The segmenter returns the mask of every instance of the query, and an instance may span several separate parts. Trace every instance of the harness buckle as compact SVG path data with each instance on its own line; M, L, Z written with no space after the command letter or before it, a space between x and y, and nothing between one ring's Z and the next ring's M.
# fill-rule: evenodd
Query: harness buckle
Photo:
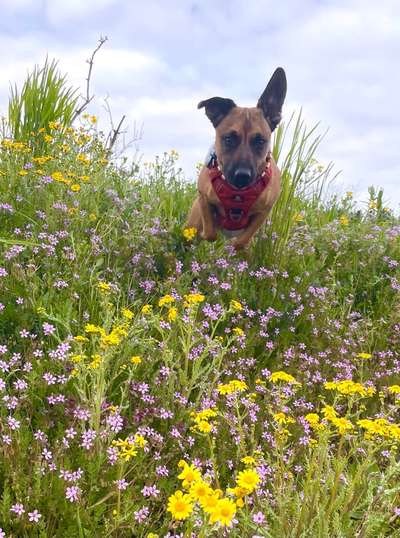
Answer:
M229 217L232 221L237 222L239 222L241 219L243 215L243 210L240 208L231 208L229 211Z

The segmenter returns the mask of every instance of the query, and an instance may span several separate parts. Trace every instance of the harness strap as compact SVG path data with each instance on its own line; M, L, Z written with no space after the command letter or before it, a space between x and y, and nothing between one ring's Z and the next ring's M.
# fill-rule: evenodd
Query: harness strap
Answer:
M218 166L215 153L210 160L209 172L212 185L221 203L224 214L217 212L217 221L220 227L227 230L240 230L246 227L249 222L249 213L251 208L270 182L272 175L270 156L268 156L265 169L262 174L258 176L253 184L243 189L238 189L233 186L226 180Z

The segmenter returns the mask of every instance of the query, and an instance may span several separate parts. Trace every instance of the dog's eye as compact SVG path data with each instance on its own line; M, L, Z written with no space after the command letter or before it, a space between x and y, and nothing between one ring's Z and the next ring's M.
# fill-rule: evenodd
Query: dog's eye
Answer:
M258 149L262 149L267 142L261 135L257 135L253 138L252 142L254 147Z
M238 143L238 135L235 133L231 133L224 136L223 139L224 144L227 149L231 149L235 147Z

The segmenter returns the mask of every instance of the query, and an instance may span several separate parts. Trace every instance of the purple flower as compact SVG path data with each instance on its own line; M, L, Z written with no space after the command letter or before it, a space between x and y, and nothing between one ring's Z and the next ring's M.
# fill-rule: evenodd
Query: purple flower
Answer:
M81 446L87 450L89 450L93 445L93 443L96 437L96 431L91 429L83 432L83 433L81 437L82 441L80 446Z
M73 502L78 501L81 493L81 489L77 486L71 486L66 488L65 495L67 499L68 500L72 503Z
M36 508L33 512L29 512L28 515L29 521L37 523L42 516L38 511Z
M106 422L107 424L113 432L117 433L122 430L123 426L123 418L117 413L113 413L107 417Z
M149 510L148 507L144 507L134 512L134 517L137 522L141 523L146 519L149 514Z
M153 497L157 498L160 492L155 485L151 486L144 486L140 493L142 493L144 497Z
M55 328L53 325L46 322L42 324L43 331L45 336L53 335L55 332Z
M19 503L15 503L17 504L12 505L10 511L15 513L16 515L20 516L25 513L25 510L23 504Z
M115 483L118 489L119 490L123 491L128 488L129 483L124 479L119 479L121 480L116 480Z
M19 421L15 419L11 416L10 415L7 419L8 426L9 426L11 430L18 430L20 426L20 421Z
M259 511L260 512L255 513L252 518L254 523L258 524L259 525L265 522L265 517L263 513Z

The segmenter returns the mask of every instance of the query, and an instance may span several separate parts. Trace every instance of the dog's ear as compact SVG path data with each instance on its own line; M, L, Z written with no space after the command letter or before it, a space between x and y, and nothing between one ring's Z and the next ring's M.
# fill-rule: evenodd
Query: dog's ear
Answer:
M287 88L287 82L285 72L281 67L278 67L273 74L267 86L258 101L257 106L259 108L263 111L264 116L272 131L274 130L281 120L281 116L282 106L285 99Z
M236 105L233 100L227 98L217 97L212 97L212 98L202 101L198 105L198 109L205 107L205 112L207 116L210 120L215 129L222 120Z

